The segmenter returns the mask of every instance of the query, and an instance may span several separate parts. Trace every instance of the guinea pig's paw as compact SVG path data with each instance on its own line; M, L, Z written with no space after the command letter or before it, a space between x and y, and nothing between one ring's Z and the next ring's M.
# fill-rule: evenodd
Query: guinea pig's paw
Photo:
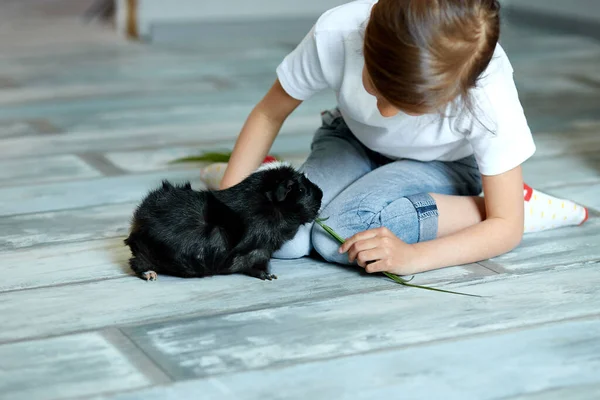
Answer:
M268 281L275 280L277 279L277 276L273 274L265 273L265 280L270 280Z
M255 268L253 268L247 272L247 275L263 280L267 280L271 281L277 279L277 275L271 274L263 270Z
M146 279L146 281L156 281L158 278L158 276L156 272L152 271L147 271L143 273L142 272L143 279Z

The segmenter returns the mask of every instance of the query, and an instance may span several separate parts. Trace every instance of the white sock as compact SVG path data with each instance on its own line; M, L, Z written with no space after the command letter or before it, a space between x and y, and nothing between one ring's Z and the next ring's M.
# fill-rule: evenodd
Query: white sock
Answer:
M525 185L524 188L525 233L538 232L551 229L568 226L580 225L587 221L588 217L588 210L584 207L577 204L569 200L556 198Z

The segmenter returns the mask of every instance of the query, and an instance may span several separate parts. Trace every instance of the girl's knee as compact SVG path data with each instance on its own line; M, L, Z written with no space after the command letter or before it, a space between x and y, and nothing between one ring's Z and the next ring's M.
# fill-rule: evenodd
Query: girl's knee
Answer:
M312 245L316 252L327 261L330 262L348 265L349 263L347 254L340 254L339 251L341 244L328 233L323 228L317 224L315 224L312 229L311 236ZM332 227L336 225L334 222L329 222ZM343 232L335 232L343 236L344 238ZM335 227L334 230L338 231Z
M298 259L309 255L311 250L311 225L307 224L300 227L294 238L287 242L278 250L273 254L273 258L278 259Z

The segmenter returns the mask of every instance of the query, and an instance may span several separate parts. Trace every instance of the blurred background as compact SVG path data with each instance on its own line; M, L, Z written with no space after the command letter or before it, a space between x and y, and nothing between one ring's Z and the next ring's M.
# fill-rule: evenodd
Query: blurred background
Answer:
M16 71L0 70L0 87L29 90L53 88L55 97L84 84L90 91L88 97L102 86L104 104L94 110L91 106L76 114L69 104L51 105L56 110L43 119L57 130L101 126L120 114L122 123L143 124L145 115L150 123L169 123L184 124L187 118L199 118L206 113L218 120L227 111L229 121L243 123L243 118L273 81L277 64L302 38L321 13L332 7L343 4L344 0L262 0L258 1L174 0L0 0L0 51L6 59L12 50L17 55L29 50L30 56L40 61L39 65L20 65L17 59L10 61ZM534 131L559 130L594 119L598 104L600 82L597 76L600 2L589 0L504 0L502 43L515 67L515 78ZM333 105L333 97L324 95L303 106L298 115ZM11 114L37 118L42 115L20 109ZM109 99L109 87L114 87L120 98ZM205 97L210 85L216 90L213 97ZM10 93L3 93L4 103L11 104ZM125 94L125 87L116 87L120 81L132 90ZM33 103L41 99L32 94L28 99ZM136 110L136 115L126 116L127 110ZM157 96L158 86L165 90ZM132 102L122 103L128 95ZM144 101L148 106L137 106Z

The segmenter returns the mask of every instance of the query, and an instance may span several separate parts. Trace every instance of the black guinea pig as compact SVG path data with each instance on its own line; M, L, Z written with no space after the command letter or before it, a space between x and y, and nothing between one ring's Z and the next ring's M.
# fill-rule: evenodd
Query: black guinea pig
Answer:
M277 277L269 273L269 261L274 253L286 242L293 238L301 225L313 221L317 216L321 205L322 191L303 174L286 164L271 163L264 165L237 185L225 190L211 191L194 191L189 183L179 186L163 180L162 187L150 192L134 212L130 234L125 243L131 250L130 266L139 277L146 280L156 280L158 273L188 278L241 273L264 280L270 280Z

